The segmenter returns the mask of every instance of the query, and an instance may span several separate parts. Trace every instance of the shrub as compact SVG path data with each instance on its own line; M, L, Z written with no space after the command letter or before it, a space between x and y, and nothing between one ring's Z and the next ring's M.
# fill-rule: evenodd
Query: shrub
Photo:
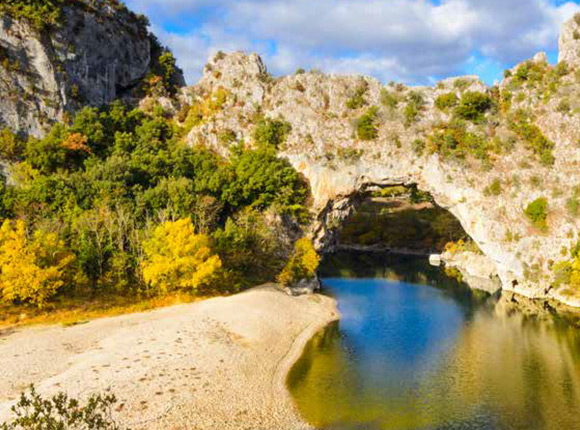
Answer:
M435 107L442 111L446 111L451 108L455 107L457 105L458 99L457 95L453 92L448 92L450 93L443 94L437 97L435 101Z
M489 186L484 190L484 194L488 196L498 196L502 193L502 189L501 182L499 178L495 178Z
M143 243L143 249L145 257L141 264L144 280L160 292L165 292L177 289L186 289L196 291L203 286L207 286L213 280L221 266L221 259L216 255L212 251L209 237L203 234L195 234L192 221L188 218L173 222L169 221L158 226L154 229L150 238Z
M541 229L547 229L547 218L548 202L546 197L541 197L528 204L524 212L527 217L532 223L535 226Z
M567 199L566 203L566 207L567 211L570 216L575 218L578 216L580 208L580 201L579 201L577 196L576 195Z
M290 286L295 285L300 281L304 279L309 280L313 279L316 275L316 271L320 259L310 239L306 238L302 238L296 242L292 256L278 277L278 282L284 285Z
M346 108L353 110L360 109L368 103L364 97L368 88L368 85L366 81L363 81L357 88L354 93L346 102Z
M366 141L372 140L376 139L378 135L377 120L378 108L374 106L368 109L357 121L357 134L359 139Z
M278 148L285 142L292 129L291 125L285 121L266 118L259 120L253 132L253 138L256 144L259 146Z
M23 140L17 135L8 128L5 128L0 131L0 157L11 161L15 161L19 159L23 155L26 145L24 140Z
M437 152L444 158L450 156L459 159L465 158L468 154L485 161L488 157L488 153L490 148L489 142L482 136L467 131L464 122L455 120L449 123L440 124L434 128L433 133L428 138L428 145L430 152Z
M412 148L414 153L419 156L423 155L426 145L425 141L421 139L414 139L412 143Z
M113 407L117 402L115 395L91 395L84 406L76 399L70 398L62 392L48 399L44 399L36 391L32 385L28 392L22 393L20 399L12 409L14 417L11 421L0 425L0 430L119 430L120 428L113 419Z
M482 119L484 114L493 106L493 101L488 95L478 92L468 91L463 94L459 103L454 110L454 114L459 118L471 121L478 121Z
M460 79L456 79L453 83L453 87L457 89L462 92L466 89L471 85L471 81L467 79L462 79L461 77Z
M570 69L567 62L565 61L561 61L556 65L555 69L555 73L559 76L565 76L569 74L570 73Z
M566 98L565 98L561 100L556 108L557 112L564 114L568 114L570 112L571 108L571 106L569 100Z
M416 122L425 104L424 98L422 94L418 92L411 92L407 98L407 104L404 113L407 127Z
M55 233L48 233L37 230L30 239L27 234L24 222L20 220L14 223L9 220L5 220L0 229L0 298L5 302L31 303L41 307L64 285L66 272L75 257L65 248L64 244Z
M526 144L527 148L533 151L539 158L542 165L549 166L553 165L555 161L552 150L556 145L546 137L542 132L539 127L531 123L526 118L518 118L517 120L511 122L510 127Z
M385 88L382 88L381 91L380 96L380 100L381 104L387 108L392 109L398 108L397 107L399 102L398 98Z
M44 29L49 25L54 25L59 23L61 16L61 8L66 0L3 0L0 4L0 12L9 14L17 19L23 19L28 21L39 31Z

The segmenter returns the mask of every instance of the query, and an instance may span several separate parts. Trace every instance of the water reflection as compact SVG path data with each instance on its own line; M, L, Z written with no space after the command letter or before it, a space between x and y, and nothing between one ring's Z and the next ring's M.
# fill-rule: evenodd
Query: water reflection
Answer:
M316 427L327 429L376 429L571 430L580 429L580 330L559 319L532 317L514 311L514 305L509 298L492 298L476 294L441 276L440 272L418 260L390 262L389 279L363 279L327 278L323 284L337 297L343 318L314 337L288 377L288 385L303 416ZM326 275L333 272L326 263ZM420 285L408 280L421 279Z

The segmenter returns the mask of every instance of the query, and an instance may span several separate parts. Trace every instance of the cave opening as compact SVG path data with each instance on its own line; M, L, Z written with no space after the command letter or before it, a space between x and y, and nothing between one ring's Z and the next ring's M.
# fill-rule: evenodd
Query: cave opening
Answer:
M449 252L466 251L480 252L477 246L463 228L459 220L447 210L436 203L431 194L422 191L415 185L402 185L380 186L373 185L365 188L349 197L346 211L342 206L340 222L334 221L329 235L329 239L318 274L323 278L337 276L386 278L433 285L450 285L447 279L449 275L457 281L463 281L461 273L450 266L444 268L438 267L440 262L439 255ZM435 265L430 265L428 259L432 256L438 256L430 261Z
M334 235L334 250L348 250L375 251L424 256L443 253L447 244L461 241L465 243L472 242L456 217L436 203L431 195L418 189L415 185L402 186L372 187L360 193L353 201L351 211L336 228Z

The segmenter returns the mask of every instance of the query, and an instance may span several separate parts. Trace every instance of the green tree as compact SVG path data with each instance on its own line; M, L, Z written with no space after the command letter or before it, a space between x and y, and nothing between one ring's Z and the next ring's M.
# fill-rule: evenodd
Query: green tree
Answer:
M462 96L459 103L454 110L454 113L458 118L470 121L477 121L481 120L486 112L492 108L493 104L493 100L486 94L479 92L467 91Z
M366 141L373 140L378 137L377 116L378 118L378 107L372 106L358 119L357 124L357 134L359 139Z
M548 201L546 197L540 197L533 201L528 204L524 211L524 212L527 217L532 223L535 226L541 229L547 229L547 219Z

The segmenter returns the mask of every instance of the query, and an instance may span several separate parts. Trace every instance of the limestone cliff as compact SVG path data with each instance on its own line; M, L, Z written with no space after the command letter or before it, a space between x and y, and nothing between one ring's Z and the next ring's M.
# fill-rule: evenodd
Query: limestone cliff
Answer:
M240 53L216 55L207 65L201 82L183 91L183 99L191 106L220 98L220 102L191 129L188 139L191 144L203 143L226 155L232 140L252 142L252 133L258 117L279 118L291 124L291 133L279 151L309 180L316 217L311 232L320 250L331 245L334 228L351 211L354 195L368 187L413 184L432 195L437 203L452 213L489 259L490 271L499 274L503 288L531 297L556 297L571 303L580 304L566 288L552 289L553 274L551 268L578 240L579 218L566 210L567 202L575 198L574 186L580 183L580 150L580 106L577 101L580 90L580 61L577 44L578 20L573 19L565 26L560 45L562 62L557 67L547 64L545 55L539 55L508 72L500 87L488 88L475 77L447 79L432 87L408 87L398 84L384 85L370 77L325 75L315 71L277 78L269 77L259 56ZM468 92L484 92L495 100L496 110L487 113L484 120L470 122L461 133L469 138L465 153L459 154L452 133L445 134L452 122L453 111L435 103L439 96L453 93L459 99ZM523 213L528 204L539 197L546 197L549 203L546 224L543 228L533 225ZM370 106L376 106L376 136L364 141L357 132L357 125Z
M42 135L51 123L64 120L66 113L71 113L85 105L99 106L128 95L137 87L152 67L152 52L156 47L146 27L146 21L129 11L118 3L105 0L92 1L75 0L64 3L58 23L41 29L24 19L15 19L7 13L0 13L0 127L7 126L23 134ZM179 80L183 83L183 76L177 76Z

